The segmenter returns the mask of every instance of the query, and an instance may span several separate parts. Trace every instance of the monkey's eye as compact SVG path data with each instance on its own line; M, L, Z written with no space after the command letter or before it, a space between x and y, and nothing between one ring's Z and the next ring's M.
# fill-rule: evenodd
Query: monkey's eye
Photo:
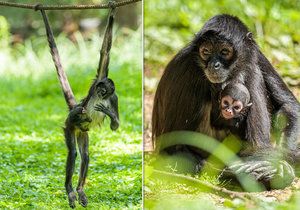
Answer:
M231 52L227 49L225 48L221 50L221 54L225 56L226 56Z
M100 91L102 95L105 95L107 91L106 89L102 88Z
M242 108L243 107L237 105L233 107L235 110L236 111L240 111Z
M229 106L229 102L227 100L223 100L223 105L224 107L228 107Z
M205 48L203 48L202 51L203 55L210 55L211 54L209 49Z

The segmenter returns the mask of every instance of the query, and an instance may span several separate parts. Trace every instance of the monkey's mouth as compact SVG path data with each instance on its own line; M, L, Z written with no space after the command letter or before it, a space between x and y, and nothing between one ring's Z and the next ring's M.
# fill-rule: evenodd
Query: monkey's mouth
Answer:
M227 120L231 119L235 116L234 115L226 112L222 110L221 115L222 113L223 118Z
M226 81L227 77L227 75L222 75L210 73L206 73L206 76L208 80L212 83L222 83Z
M205 71L204 72L208 80L212 83L221 83L225 82L228 77L228 75L225 69L223 69L223 68L217 71L213 69L207 68L203 70Z

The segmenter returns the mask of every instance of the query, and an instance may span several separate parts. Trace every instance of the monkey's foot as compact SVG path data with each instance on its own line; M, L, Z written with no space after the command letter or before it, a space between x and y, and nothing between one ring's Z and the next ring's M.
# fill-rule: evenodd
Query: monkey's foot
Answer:
M75 208L75 201L77 200L76 193L73 191L68 194L69 205L71 208Z
M86 207L88 203L87 197L83 191L81 189L80 191L76 191L78 192L79 200L78 201L81 206Z
M229 169L233 174L248 174L255 178L256 181L259 181L265 183L270 183L270 187L273 189L281 189L291 184L291 183L295 177L294 169L292 167L289 163L283 160L281 160L276 163L269 161L260 161L254 160L256 161L237 162L231 165L227 170Z

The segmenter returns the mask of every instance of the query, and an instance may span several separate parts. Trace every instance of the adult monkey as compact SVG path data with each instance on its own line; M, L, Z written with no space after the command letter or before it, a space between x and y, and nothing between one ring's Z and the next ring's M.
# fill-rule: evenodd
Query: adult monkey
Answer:
M40 10L43 18L51 54L57 71L58 76L66 102L69 108L69 113L65 123L64 133L65 135L65 140L68 150L68 154L66 164L66 172L65 187L69 202L70 208L75 208L75 203L77 197L72 185L72 178L75 167L75 162L77 154L76 149L76 141L77 143L81 158L80 169L78 184L76 188L79 203L84 207L86 207L88 203L87 197L83 190L87 175L89 163L89 139L88 132L91 127L101 126L106 116L109 117L111 121L110 126L111 130L116 130L119 126L118 98L115 92L115 86L113 81L108 78L110 55L110 51L112 43L112 34L115 12L116 11L113 0L109 3L111 8L110 10L100 53L100 59L97 71L97 74L90 88L86 97L78 103L76 103L75 98L65 73L60 62L60 58L49 22L45 11L39 8L40 4L36 5L36 10Z
M244 163L233 165L230 169L234 172L241 171L252 174L256 180L269 181L279 174L292 179L295 173L286 161L280 166L281 170L275 170L271 162L265 159L264 155L266 150L275 151L272 147L270 140L271 114L280 113L286 116L287 121L284 131L284 146L289 152L289 157L293 160L297 147L296 140L299 135L299 117L300 105L273 67L259 49L247 27L236 17L228 15L217 15L205 23L203 27L196 35L192 42L180 51L168 64L160 81L155 95L152 119L152 132L154 144L157 137L165 133L177 130L184 130L197 131L221 140L226 136L226 129L216 129L213 124L215 120L212 113L217 112L212 108L217 102L217 96L223 84L230 80L242 81L249 91L252 99L252 105L249 110L246 122L245 140L253 145L255 152L246 155Z

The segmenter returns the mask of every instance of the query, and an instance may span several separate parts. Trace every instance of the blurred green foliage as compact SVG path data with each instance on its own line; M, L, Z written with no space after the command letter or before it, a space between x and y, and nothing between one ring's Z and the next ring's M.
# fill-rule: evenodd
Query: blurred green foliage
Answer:
M246 0L206 0L200 1L178 0L166 1L152 0L144 2L145 8L145 59L147 66L150 66L151 70L155 72L157 68L164 67L168 61L175 55L177 51L185 46L192 39L194 34L200 30L204 23L214 15L225 13L239 17L249 28L254 34L257 41L262 50L271 61L282 73L299 77L300 73L300 62L298 58L300 51L300 1L287 0L283 1L270 0L266 1Z

